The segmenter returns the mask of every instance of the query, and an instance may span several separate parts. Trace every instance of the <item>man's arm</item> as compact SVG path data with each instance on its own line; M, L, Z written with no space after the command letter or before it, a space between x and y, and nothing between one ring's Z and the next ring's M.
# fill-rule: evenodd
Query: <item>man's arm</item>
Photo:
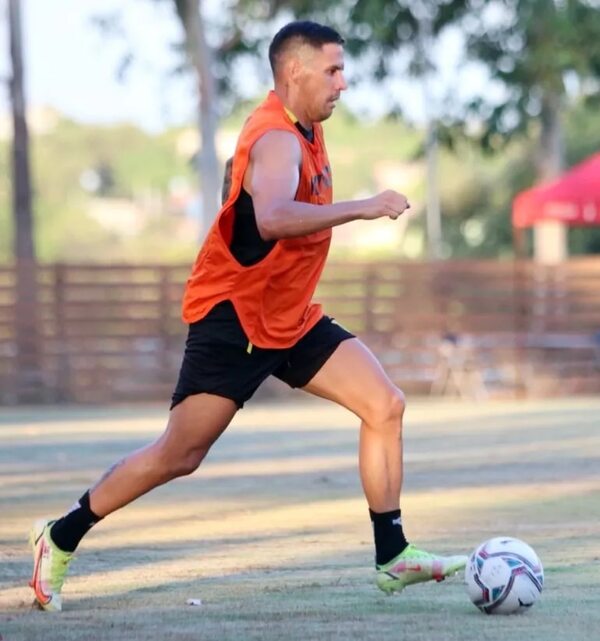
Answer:
M354 201L346 201L328 205L318 205L294 201L298 187L302 154L300 144L295 135L285 131L275 130L267 133L256 142L251 150L250 161L243 184L252 197L258 230L264 240L301 236L359 219L373 219L386 216L395 219L409 206L405 196L389 190L372 198Z

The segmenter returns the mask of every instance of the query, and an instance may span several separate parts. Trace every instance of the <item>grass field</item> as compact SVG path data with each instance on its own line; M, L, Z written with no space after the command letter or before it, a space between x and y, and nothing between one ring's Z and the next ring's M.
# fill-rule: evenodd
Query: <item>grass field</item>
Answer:
M115 409L0 409L0 637L3 641L202 640L388 640L435 641L526 639L533 641L589 641L600 637L600 399L534 402L469 404L416 402L407 409L405 432L405 486L402 504L406 535L417 544L444 553L468 552L485 538L505 534L522 538L535 547L545 566L546 585L540 603L521 617L483 616L469 602L460 576L439 584L417 585L394 597L386 597L374 587L371 528L356 469L357 428L352 414L320 402L251 406L243 410L197 473L156 490L98 525L82 543L64 588L64 612L53 615L32 610L28 581L32 565L25 539L32 518L60 514L114 461L161 432L166 412L155 408ZM200 607L185 605L188 598L203 599Z

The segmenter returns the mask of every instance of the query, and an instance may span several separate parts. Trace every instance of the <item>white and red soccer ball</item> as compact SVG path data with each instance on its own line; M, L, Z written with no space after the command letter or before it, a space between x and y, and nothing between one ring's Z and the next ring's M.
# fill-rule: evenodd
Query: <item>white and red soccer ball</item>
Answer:
M472 602L482 611L488 614L510 614L526 611L537 601L542 591L544 578L543 567L536 553L529 545L518 539L510 537L496 537L483 542L471 555L465 569L465 578L467 591Z

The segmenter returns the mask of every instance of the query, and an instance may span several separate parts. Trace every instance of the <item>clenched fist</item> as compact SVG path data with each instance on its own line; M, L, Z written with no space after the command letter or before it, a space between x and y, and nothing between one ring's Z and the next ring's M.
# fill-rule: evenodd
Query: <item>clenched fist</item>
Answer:
M404 211L410 207L408 202L406 196L393 190L387 190L371 198L365 200L365 208L363 218L369 220L375 219L387 216L392 219L397 219Z

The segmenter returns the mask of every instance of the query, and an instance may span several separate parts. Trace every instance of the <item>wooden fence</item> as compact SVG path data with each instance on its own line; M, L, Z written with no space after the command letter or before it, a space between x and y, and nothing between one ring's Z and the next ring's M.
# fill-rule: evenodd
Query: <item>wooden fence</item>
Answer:
M532 262L454 261L435 263L329 263L315 298L340 322L359 334L383 362L392 379L408 391L473 394L516 394L599 393L600 387L600 257L573 260L554 268L536 266ZM28 347L19 344L15 278L14 268L0 268L0 404L23 402L119 402L137 400L168 401L177 376L187 329L180 320L180 301L190 266L138 265L56 265L38 267L39 305L32 311L37 329ZM30 350L35 376L23 376L19 351Z

